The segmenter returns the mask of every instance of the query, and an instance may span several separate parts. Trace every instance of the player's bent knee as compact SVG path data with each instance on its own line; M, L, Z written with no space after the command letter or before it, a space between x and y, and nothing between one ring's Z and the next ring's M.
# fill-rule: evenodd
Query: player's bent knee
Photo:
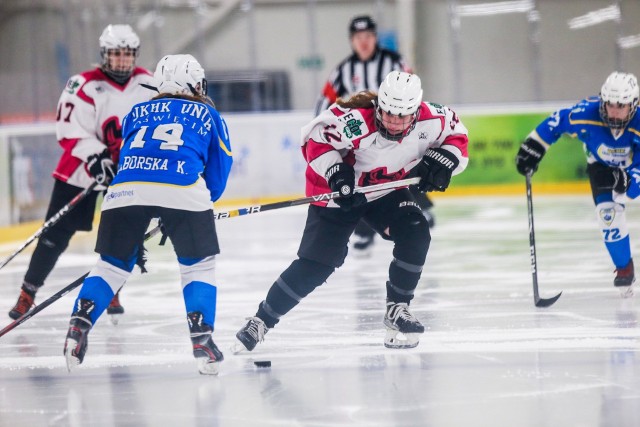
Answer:
M394 253L395 257L408 261L406 262L424 263L431 239L428 222L422 214L417 212L411 212L406 215L397 218L389 227L390 234L396 246Z
M304 258L299 258L293 262L287 270L281 274L281 280L285 283L298 295L303 297L309 294L317 287L324 283L327 279L335 270L335 267L323 264Z

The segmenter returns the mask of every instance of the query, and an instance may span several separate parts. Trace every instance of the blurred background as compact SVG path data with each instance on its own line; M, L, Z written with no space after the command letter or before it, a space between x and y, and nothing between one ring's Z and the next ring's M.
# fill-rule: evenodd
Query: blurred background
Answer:
M126 23L132 25L141 38L140 65L153 69L164 54L189 53L197 57L215 82L213 94L221 111L305 110L312 107L331 68L350 53L347 28L351 17L369 13L378 23L381 44L398 50L422 78L427 99L450 105L575 100L596 92L611 70L635 71L640 67L640 2L636 0L522 0L491 2L447 0L23 0L3 0L0 4L0 78L2 82L0 97L0 119L4 124L21 117L36 120L51 117L61 90L69 76L99 62L98 37L107 24Z
M614 70L637 73L640 69L640 0L519 0L490 2L443 0L1 0L0 11L0 157L0 225L40 217L41 208L28 212L24 207L49 196L51 170L60 153L52 126L57 101L68 77L99 63L98 37L107 24L130 24L142 39L138 65L151 69L164 54L192 53L206 69L212 97L229 122L236 164L226 196L232 200L302 193L304 164L299 153L299 128L313 117L313 106L332 68L351 52L347 29L351 17L367 13L377 21L380 45L399 51L422 80L425 99L454 107L470 130L470 170L456 179L461 187L477 184L491 186L492 190L517 181L512 161L520 141L543 118L557 107L566 107L587 96L597 94L605 78ZM541 182L562 179L568 182L584 180L582 157L574 163L560 163L559 168L547 168L538 175ZM578 143L566 143L568 158L580 151ZM283 166L278 174L269 175L269 161Z

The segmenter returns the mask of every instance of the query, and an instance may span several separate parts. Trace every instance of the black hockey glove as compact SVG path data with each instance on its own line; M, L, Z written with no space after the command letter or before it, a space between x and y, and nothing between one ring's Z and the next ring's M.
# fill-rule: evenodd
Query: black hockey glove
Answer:
M89 156L87 160L87 167L90 173L99 184L107 186L111 183L116 173L116 166L113 162L110 153L105 149L102 153Z
M613 171L614 184L613 185L613 191L617 193L622 194L626 193L626 192L629 187L629 176L627 172L623 169L615 168Z
M542 158L545 155L546 151L545 147L537 141L531 138L527 138L520 147L516 157L516 167L519 173L523 175L526 175L535 173Z
M365 195L361 193L355 193L355 173L353 167L345 163L337 163L328 169L325 175L325 177L332 191L340 193L340 197L333 200L338 204L343 211L348 211L355 207L363 205L367 202Z
M423 192L434 191L444 191L449 186L453 170L459 165L459 160L454 154L447 150L442 148L434 148L428 150L418 165L417 170L418 175L421 179L418 185L418 189Z

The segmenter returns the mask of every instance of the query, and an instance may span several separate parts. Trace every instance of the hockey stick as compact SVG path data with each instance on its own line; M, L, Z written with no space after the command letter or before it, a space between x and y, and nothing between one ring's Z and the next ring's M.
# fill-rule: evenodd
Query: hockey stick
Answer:
M84 280L90 272L86 273L64 288L57 292L41 303L25 313L5 327L0 332L0 337L1 337L49 306L56 301L64 296L83 283ZM151 238L160 232L160 226L157 226L145 234L145 241Z
M260 205L251 206L214 214L215 219L221 219L258 213L278 209L311 203L321 201L327 201L338 198L340 196L339 192L331 192L297 199ZM397 188L417 184L421 179L416 177L402 180L383 183L362 187L356 187L355 192L360 193L367 193Z
M534 303L536 307L548 307L555 303L559 298L561 296L562 292L551 298L546 299L539 296L539 292L537 276L537 264L535 242L534 222L533 213L532 187L531 182L531 174L526 174L526 190L528 209L529 232L530 252L533 285Z
M215 215L215 219L221 219L251 214L298 205L307 204L315 201L328 200L334 199L339 197L339 192L332 192L319 195L262 205L253 206L220 213ZM15 320L0 331L0 337L1 337L38 313L83 283L83 280L88 276L89 271L73 282ZM363 187L357 187L355 192L366 193L417 184L421 178L411 178L406 180L395 181ZM161 231L160 224L145 234L145 241L149 239Z
M6 265L29 245L59 221L63 217L79 204L87 195L91 193L98 184L95 180L91 185L79 193L68 203L64 206L56 213L51 217L26 241L13 253L0 263L0 270Z

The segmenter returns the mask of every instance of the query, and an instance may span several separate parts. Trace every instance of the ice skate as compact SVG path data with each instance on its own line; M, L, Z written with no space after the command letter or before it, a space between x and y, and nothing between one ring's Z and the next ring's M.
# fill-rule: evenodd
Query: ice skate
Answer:
M257 317L248 317L246 325L237 332L236 337L239 341L234 344L231 349L234 354L237 354L243 351L252 351L258 343L263 341L266 334L269 330L261 319Z
M15 320L19 318L30 310L34 305L34 297L22 289L18 299L15 305L9 313L9 317Z
M223 361L224 357L222 353L214 343L212 337L213 330L211 326L202 323L202 312L191 312L187 314L191 339L193 347L193 356L197 359L199 372L204 375L217 375L219 371L219 363Z
M63 351L66 361L67 368L69 372L75 367L82 363L88 347L88 334L92 326L90 315L94 308L94 302L86 299L81 299L77 301L77 305L71 317Z
M398 303L387 301L387 308L384 320L384 324L387 328L384 343L385 347L390 348L413 348L417 346L419 342L420 334L424 333L424 326L418 320L409 310L407 303Z
M633 286L635 279L633 259L631 259L625 268L617 269L614 271L617 273L614 282L614 286L618 288L623 299L624 298L629 298L634 295Z
M111 301L107 308L107 312L113 325L117 325L121 316L124 312L124 307L120 304L119 297L119 290L114 296Z

